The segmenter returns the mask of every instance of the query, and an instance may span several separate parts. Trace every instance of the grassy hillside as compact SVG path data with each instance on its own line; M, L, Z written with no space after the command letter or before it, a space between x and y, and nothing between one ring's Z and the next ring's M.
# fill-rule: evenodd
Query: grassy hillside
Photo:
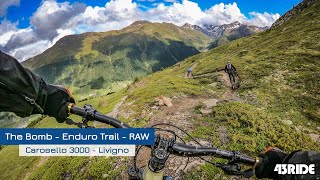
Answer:
M0 128L20 127L26 127L30 122L34 121L39 118L40 115L33 115L29 117L25 118L21 118L13 113L5 112L0 112Z
M187 129L190 134L214 146L225 149L240 151L249 155L256 155L268 146L276 146L288 152L298 149L313 150L320 150L320 143L310 137L320 134L320 103L320 81L320 15L318 11L320 7L320 1L315 1L282 25L274 29L245 38L240 39L211 50L189 58L173 66L150 75L138 79L125 89L111 95L82 102L91 104L103 113L109 113L123 97L128 96L119 109L118 117L133 126L140 127L151 123L164 121L173 123ZM67 157L43 159L37 158L18 158L16 147L5 147L0 153L0 167L13 167L11 168L0 168L0 179L18 179L26 176L30 179L93 179L123 179L126 173L125 168L128 163L128 159L104 158L75 158ZM200 165L200 169L192 168L186 173L179 174L185 179L231 179L218 169L208 164ZM222 68L230 58L241 76L241 87L236 91L231 91L227 84L223 72L217 70ZM158 109L154 108L154 98L161 95L173 98L173 108L162 107ZM214 98L220 101L210 114L206 115L200 114L201 102ZM51 118L46 118L36 125L36 127L59 127L64 125L58 124ZM194 66L194 78L184 78L185 68ZM165 173L175 175L175 170L169 169ZM191 102L199 101L198 105L192 105ZM187 109L179 109L184 103Z
M109 91L113 91L123 87L136 77L142 76L172 65L192 55L196 54L209 43L210 38L200 32L188 29L181 28L169 23L153 23L142 21L138 21L121 30L97 33L89 33L67 36L59 40L54 46L43 53L22 63L27 67L31 69L45 79L48 83L52 83L66 85L71 88L78 97L82 96L86 97L90 94L105 94Z

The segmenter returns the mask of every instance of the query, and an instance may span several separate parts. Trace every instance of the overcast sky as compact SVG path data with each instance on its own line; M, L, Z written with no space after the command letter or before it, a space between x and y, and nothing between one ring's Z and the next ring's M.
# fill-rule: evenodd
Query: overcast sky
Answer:
M0 0L0 49L22 61L41 53L52 45L63 36L67 35L93 31L96 32L120 29L128 25L137 20L147 20L153 22L170 22L180 26L187 22L192 24L196 24L201 26L205 24L216 25L227 24L238 20L242 23L260 26L269 26L284 13L301 0L261 0L257 1L245 0L232 1L228 0L179 0L113 0L109 1L103 0L71 0L67 1L61 0Z

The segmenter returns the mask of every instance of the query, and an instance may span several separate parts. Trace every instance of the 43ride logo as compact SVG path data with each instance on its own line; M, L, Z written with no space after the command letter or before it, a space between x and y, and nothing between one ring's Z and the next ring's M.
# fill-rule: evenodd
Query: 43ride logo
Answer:
M283 175L287 174L298 175L302 175L309 174L314 175L315 173L315 164L308 164L310 165L304 164L277 164L273 170L279 172L277 173Z

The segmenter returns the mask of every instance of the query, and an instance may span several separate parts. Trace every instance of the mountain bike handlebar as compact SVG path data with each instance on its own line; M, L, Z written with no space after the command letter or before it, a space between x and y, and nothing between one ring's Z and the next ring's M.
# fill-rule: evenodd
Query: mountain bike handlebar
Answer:
M259 162L259 159L247 156L237 152L224 150L212 147L201 147L186 145L187 144L174 143L172 147L168 149L172 154L185 157L212 156L225 159L252 166ZM131 128L130 126L116 119L102 114L93 109L89 106L82 108L77 107L73 104L71 102L68 106L68 110L70 114L75 114L84 117L88 118L89 120L93 120L98 121L102 123L108 124L116 128ZM152 146L146 146L150 148Z
M229 160L229 164L218 163L214 163L206 161L220 168L228 174L233 175L242 175L246 177L251 177L253 174L252 168L242 172L239 163L255 167L258 164L262 162L262 158L255 158L233 151L229 151L212 147L204 147L199 144L201 146L194 146L178 143L174 141L162 138L160 136L156 136L155 145L145 145L145 147L151 148L153 153L152 158L150 159L146 174L151 177L145 179L152 179L156 176L155 173L164 168L166 159L169 157L169 154L185 157L198 157L202 159L201 156L212 156ZM86 128L91 127L86 123L89 121L98 121L112 126L116 128L132 128L127 124L122 122L117 119L102 114L98 112L89 105L85 105L84 108L80 108L71 103L68 106L68 110L69 114L73 114L78 115L83 117L82 121L83 123L72 123L77 125L81 128ZM129 173L135 177L136 177L137 168L129 168Z
M234 160L238 162L240 162L247 165L255 165L256 161L256 159L242 154L237 152L229 151L216 148L212 147L199 147L187 145L183 144L175 143L172 148L172 154L180 156L189 157L208 156L212 156L230 160Z

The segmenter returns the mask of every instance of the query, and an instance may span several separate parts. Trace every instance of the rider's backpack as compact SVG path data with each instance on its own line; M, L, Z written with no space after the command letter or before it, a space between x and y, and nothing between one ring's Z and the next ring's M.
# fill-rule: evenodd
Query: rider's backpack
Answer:
M228 73L233 73L234 71L234 70L231 63L229 63L225 66L227 66L227 69Z

